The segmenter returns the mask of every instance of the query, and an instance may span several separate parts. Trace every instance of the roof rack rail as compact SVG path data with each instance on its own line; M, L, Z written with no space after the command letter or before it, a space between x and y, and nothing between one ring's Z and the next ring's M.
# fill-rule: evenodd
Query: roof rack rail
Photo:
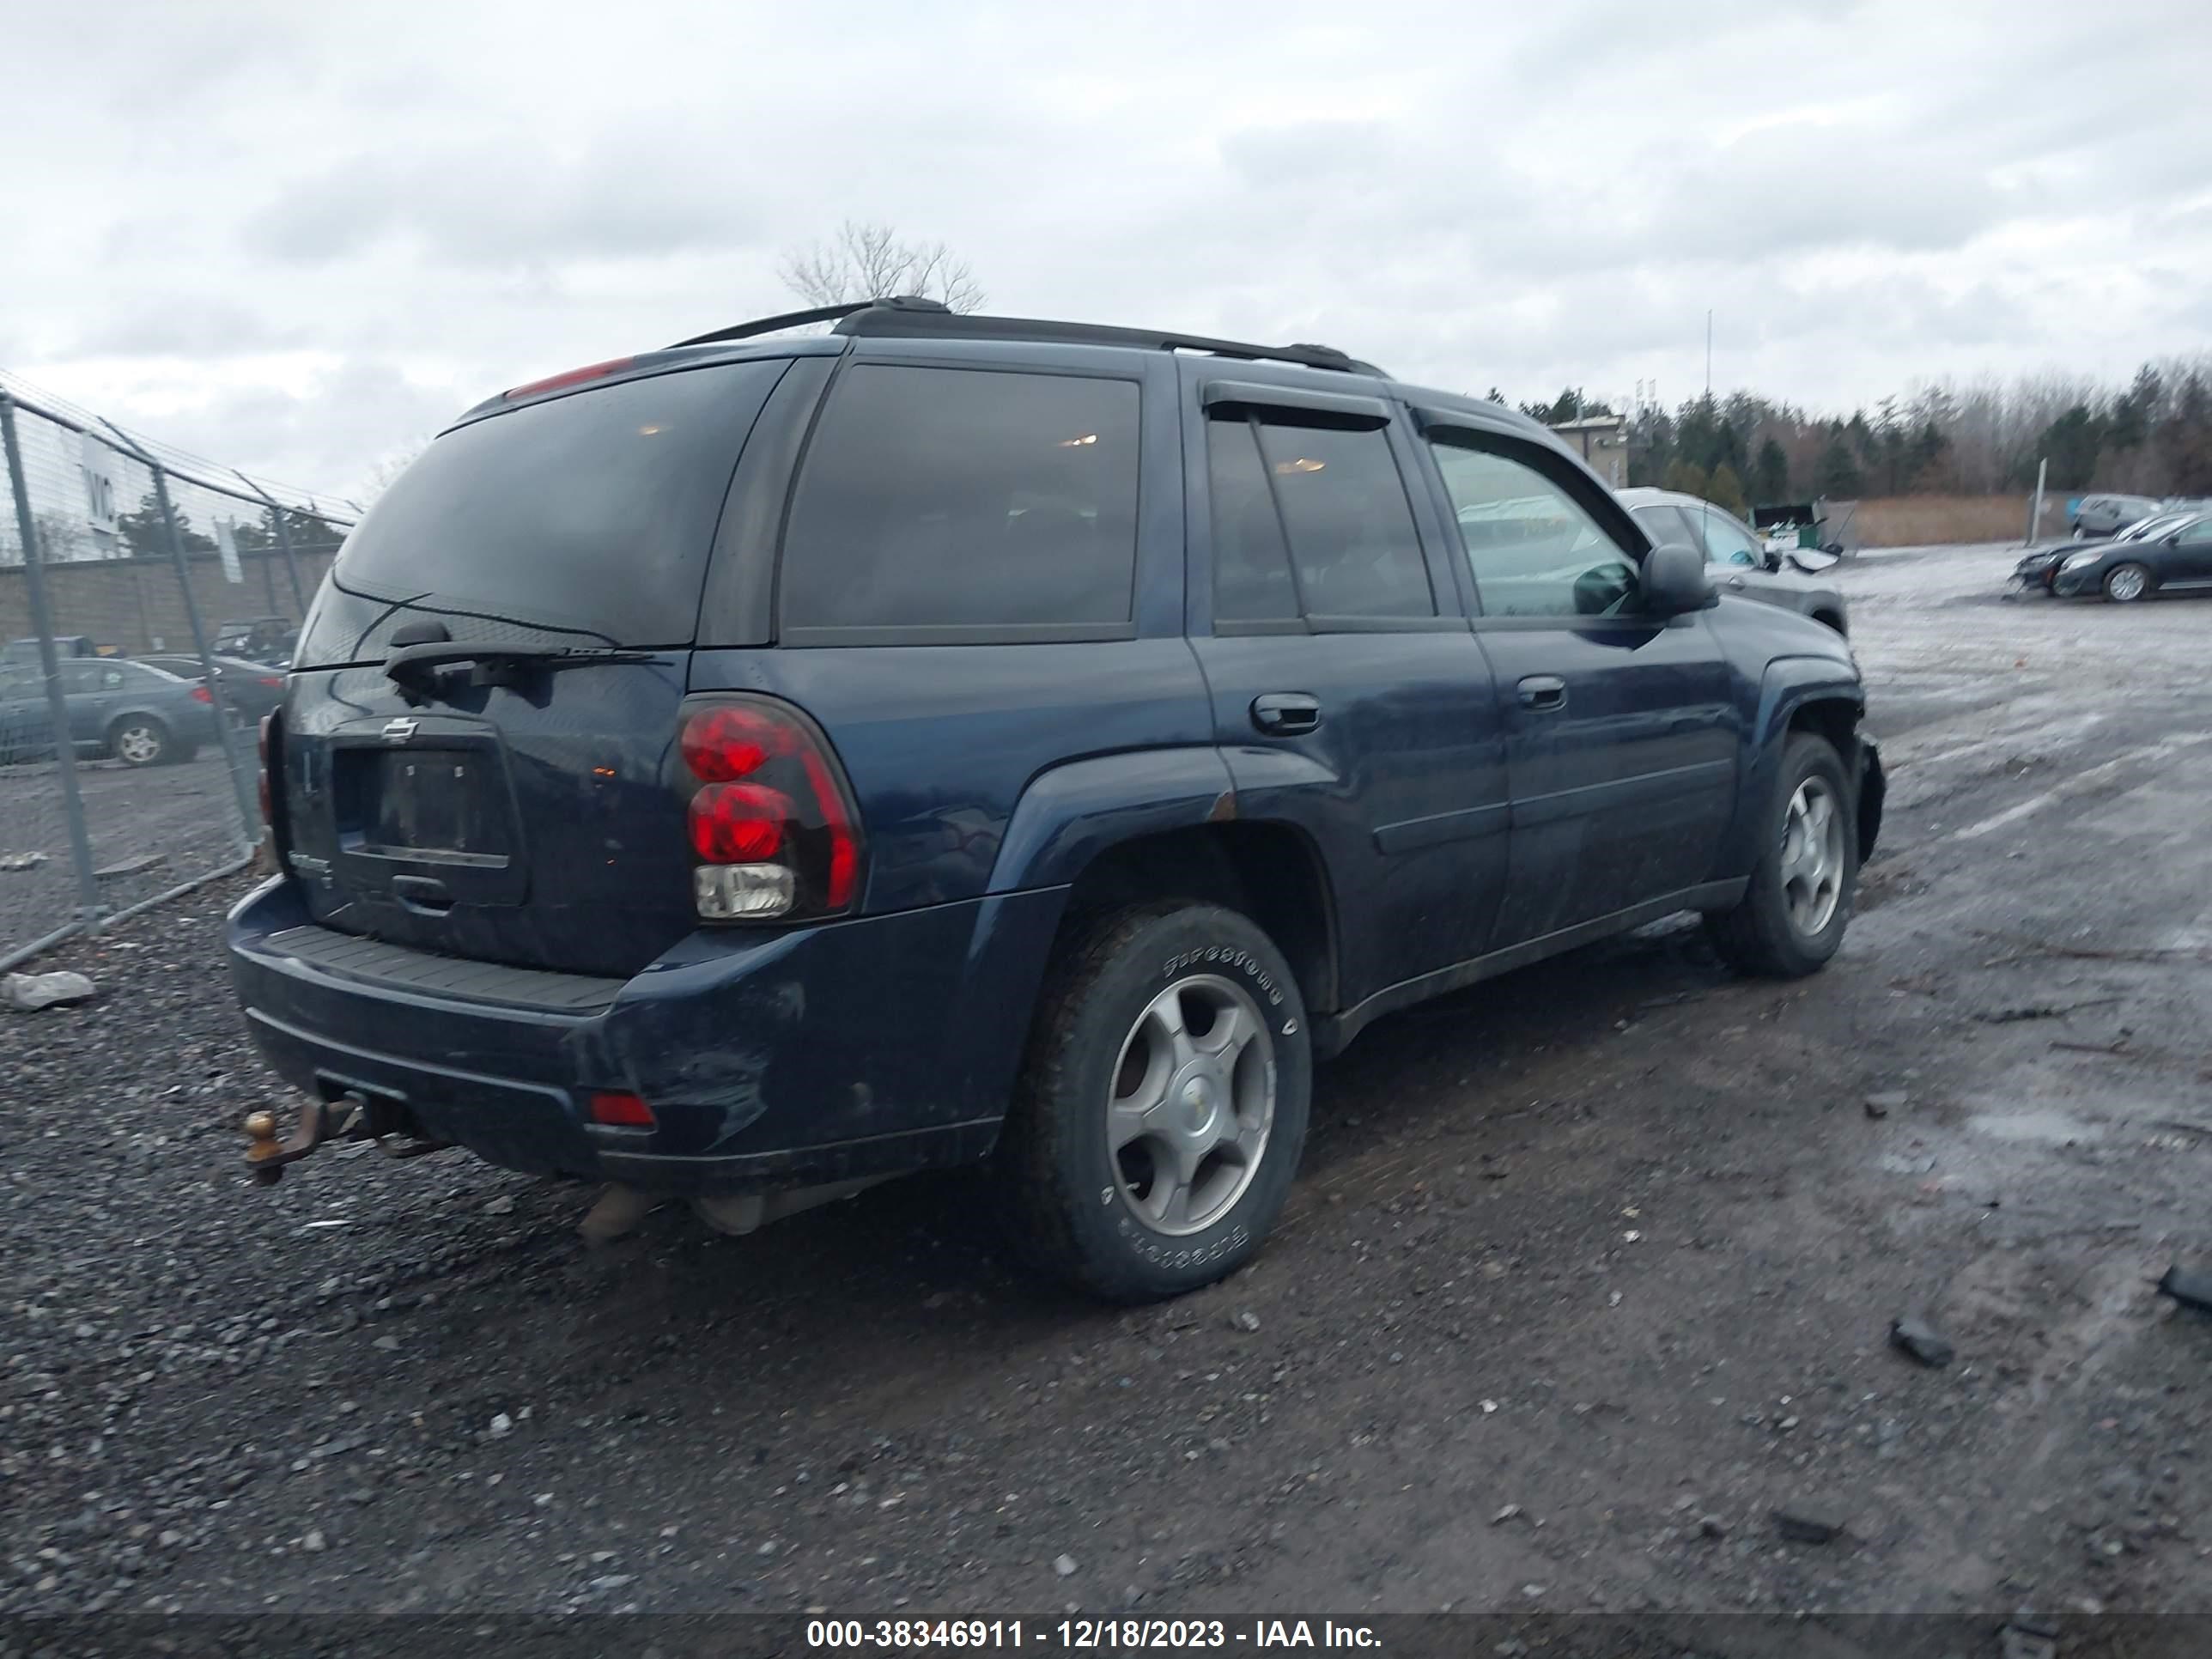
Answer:
M1327 345L1303 343L1278 346L1117 326L954 313L941 302L916 296L896 296L845 303L791 313L734 325L677 343L681 347L738 340L821 322L834 322L833 332L843 335L899 337L934 337L1128 346L1169 351L1193 351L1239 360L1279 362L1316 368L1389 378L1382 369Z
M1130 346L1169 351L1188 350L1242 360L1281 362L1308 367L1389 378L1382 370L1329 346L1309 343L1272 346L1197 335L1043 319L957 313L947 310L923 312L863 307L841 319L833 331L847 335L904 337L924 336Z
M899 313L950 313L942 302L919 296L891 296L844 302L776 315L733 325L675 343L668 349L744 339L817 323L836 321L867 310L880 308Z

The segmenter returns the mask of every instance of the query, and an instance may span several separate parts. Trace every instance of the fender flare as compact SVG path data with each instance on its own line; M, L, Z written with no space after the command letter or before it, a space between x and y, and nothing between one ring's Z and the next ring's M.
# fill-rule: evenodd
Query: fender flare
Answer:
M1773 786L1784 738L1797 711L1809 704L1829 702L1849 707L1856 721L1865 714L1865 690L1852 663L1826 654L1780 656L1769 660L1762 674L1757 707L1749 726L1748 752L1725 864L1718 868L1723 874L1747 873L1756 861L1755 830L1759 811ZM1863 755L1847 752L1841 757L1848 779L1861 775Z
M1133 837L1227 819L1236 812L1237 790L1227 764L1217 747L1193 746L1127 751L1067 763L1038 774L1024 790L1007 823L985 892L990 896L1069 884L1101 851Z

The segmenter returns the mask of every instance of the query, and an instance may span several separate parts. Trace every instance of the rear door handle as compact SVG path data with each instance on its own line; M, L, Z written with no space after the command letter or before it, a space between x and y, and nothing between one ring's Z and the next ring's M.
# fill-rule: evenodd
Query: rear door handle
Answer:
M393 878L391 884L393 896L404 908L419 915L441 918L453 909L455 901L443 883L431 878L402 875Z
M1255 698L1249 708L1254 726L1265 734L1279 736L1297 735L1314 732L1321 722L1321 708L1317 698L1301 693L1263 694Z
M1553 711L1564 708L1567 701L1567 689L1565 681L1556 676L1537 675L1522 678L1517 684L1518 700L1524 708L1539 711Z

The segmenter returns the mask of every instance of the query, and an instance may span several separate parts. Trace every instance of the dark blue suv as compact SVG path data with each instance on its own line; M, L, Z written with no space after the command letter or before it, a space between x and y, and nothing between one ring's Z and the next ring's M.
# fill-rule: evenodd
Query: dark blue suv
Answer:
M1806 975L1837 950L1880 816L1882 783L1847 641L1799 615L1717 595L1694 550L1651 545L1591 471L1539 427L1494 404L1407 386L1339 352L979 316L901 299L755 324L518 388L469 411L374 503L316 599L264 755L276 875L234 911L229 956L251 1030L275 1066L311 1098L288 1139L264 1118L251 1156L265 1179L330 1135L374 1135L395 1152L452 1143L507 1168L611 1182L597 1216L611 1229L675 1194L731 1231L906 1170L989 1160L1011 1236L1028 1260L1112 1299L1155 1298L1214 1280L1255 1252L1286 1199L1306 1132L1313 1067L1383 1013L1675 911L1702 910L1725 957L1756 974Z

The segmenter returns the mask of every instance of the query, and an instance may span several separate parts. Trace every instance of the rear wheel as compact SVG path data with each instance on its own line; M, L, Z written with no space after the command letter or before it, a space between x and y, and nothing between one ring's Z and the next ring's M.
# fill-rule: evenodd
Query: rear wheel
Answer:
M1286 963L1268 938L1243 915L1214 906L1175 902L1127 909L1094 921L1063 949L1040 1003L1023 1079L995 1158L1012 1242L1024 1262L1110 1301L1137 1303L1178 1295L1223 1278L1255 1255L1285 1203L1307 1130L1311 1072L1304 1005Z
M108 751L116 758L132 767L152 766L173 757L173 744L167 728L158 719L145 715L128 715L117 721L110 730L107 743Z
M1738 971L1767 977L1796 977L1818 971L1839 948L1855 893L1858 860L1854 799L1834 746L1816 735L1801 732L1790 736L1761 830L1761 854L1743 897L1733 909L1707 917L1708 934L1722 957Z
M2105 597L2113 603L2130 603L2143 598L2151 586L2149 571L2138 562L2126 562L2114 567L2106 574L2102 585Z

